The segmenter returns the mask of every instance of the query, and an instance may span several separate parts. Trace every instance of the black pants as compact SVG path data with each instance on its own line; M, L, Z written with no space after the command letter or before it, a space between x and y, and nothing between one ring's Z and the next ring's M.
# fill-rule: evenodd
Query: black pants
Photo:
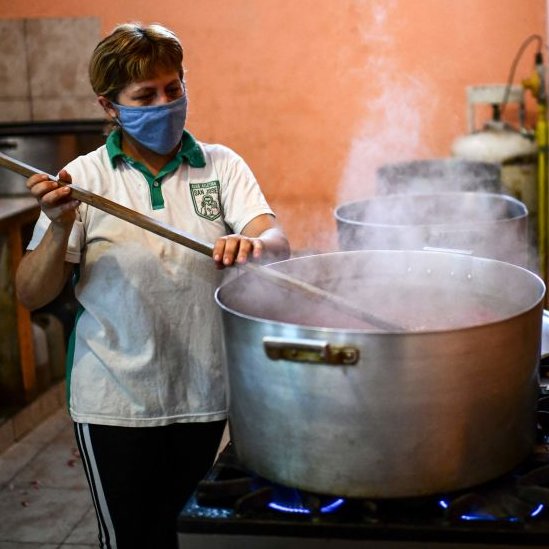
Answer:
M212 464L223 433L225 421L207 423L182 423L159 427L141 427L131 428L75 423L75 433L92 496L98 519L100 548L112 549L177 549L176 520L178 514L196 486Z

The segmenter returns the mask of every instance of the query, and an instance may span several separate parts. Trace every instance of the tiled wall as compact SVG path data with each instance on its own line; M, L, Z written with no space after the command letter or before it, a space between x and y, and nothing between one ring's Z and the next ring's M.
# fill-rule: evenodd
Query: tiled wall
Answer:
M102 111L97 104L88 80L87 67L91 53L100 39L100 19L92 17L78 18L48 18L0 20L0 122L90 119L102 118Z

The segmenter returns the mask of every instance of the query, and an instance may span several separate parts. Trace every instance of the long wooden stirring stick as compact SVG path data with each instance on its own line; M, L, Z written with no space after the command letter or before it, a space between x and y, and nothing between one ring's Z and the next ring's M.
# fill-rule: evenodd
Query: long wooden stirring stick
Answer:
M212 257L213 245L202 241L181 230L171 227L160 221L140 213L103 197L71 184L66 183L54 176L47 174L50 179L62 185L68 185L71 189L71 197L108 213L116 217L210 257ZM239 266L260 276L265 279L286 289L300 291L310 299L320 302L324 301L332 305L341 312L365 322L383 331L398 332L406 331L403 327L387 321L365 311L361 308L341 297L301 280L276 270L252 263L247 263ZM27 178L36 174L46 173L0 152L0 165Z

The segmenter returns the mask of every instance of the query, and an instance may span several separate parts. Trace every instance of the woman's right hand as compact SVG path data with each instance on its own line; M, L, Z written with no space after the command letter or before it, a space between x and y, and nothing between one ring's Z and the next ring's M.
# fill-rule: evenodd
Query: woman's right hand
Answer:
M42 210L52 222L61 225L70 226L74 223L76 216L76 209L80 202L71 198L71 188L60 184L50 179L48 175L44 174L32 175L27 181L26 186L37 200ZM65 170L61 170L59 174L59 179L66 183L71 183L72 179L69 173Z

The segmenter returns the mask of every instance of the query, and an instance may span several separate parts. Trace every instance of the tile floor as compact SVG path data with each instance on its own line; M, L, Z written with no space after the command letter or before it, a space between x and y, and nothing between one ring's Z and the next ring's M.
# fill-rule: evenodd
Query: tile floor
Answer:
M0 549L89 549L98 547L97 524L81 460L75 442L72 425L66 409L64 398L64 383L60 383L49 390L13 417L0 425ZM230 441L227 428L220 445L221 450Z
M22 438L16 441L0 454L0 549L87 549L98 546L96 521L80 457L76 448L71 422L65 408L60 408Z

